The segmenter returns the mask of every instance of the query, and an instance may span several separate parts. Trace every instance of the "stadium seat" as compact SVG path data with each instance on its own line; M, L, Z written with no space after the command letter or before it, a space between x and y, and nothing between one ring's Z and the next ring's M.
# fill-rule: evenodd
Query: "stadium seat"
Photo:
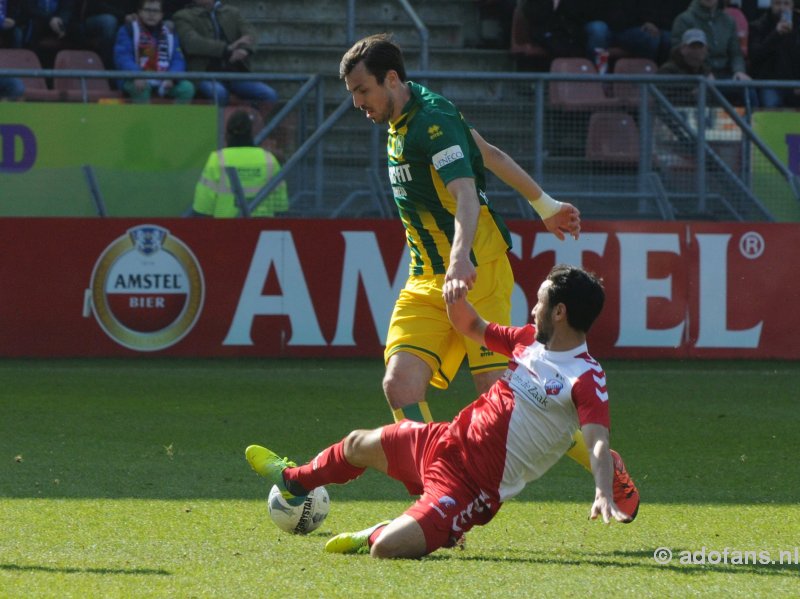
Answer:
M619 58L615 64L613 73L616 75L655 75L657 71L657 66L655 62L649 59L643 58ZM629 83L615 82L613 85L613 96L621 101L626 106L637 108L639 103L640 93L640 84L636 83Z
M17 69L28 69L41 70L42 67L38 57L33 51L26 49L0 49L0 68ZM48 88L44 77L22 77L21 79L25 87L25 92L23 96L24 100L41 101L58 101L60 95L58 91L49 89Z
M633 117L623 112L596 112L591 115L587 132L586 155L587 160L608 164L632 166L638 164L640 156L639 129Z
M549 102L552 107L568 111L586 111L598 108L615 107L621 104L619 99L606 96L602 83L597 80L584 82L572 81L552 81L549 85ZM551 62L550 73L586 75L597 75L597 70L592 62L584 58L556 58Z
M748 57L749 41L749 24L747 18L742 11L742 10L736 7L726 7L725 12L732 17L736 25L736 29L737 35L742 52L745 59Z
M84 50L60 50L56 56L54 68L58 70L89 70L104 71L105 68L99 55L92 51ZM121 93L110 88L109 80L102 78L86 78L85 82L86 86L86 101L92 102L108 98L122 98ZM54 88L62 92L66 101L85 101L80 78L59 77L54 79Z

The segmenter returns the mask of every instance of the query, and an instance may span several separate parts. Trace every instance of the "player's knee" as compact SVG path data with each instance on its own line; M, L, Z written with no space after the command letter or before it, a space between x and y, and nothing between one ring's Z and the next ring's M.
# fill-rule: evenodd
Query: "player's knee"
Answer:
M424 386L422 392L418 391L414 382L407 377L400 373L392 371L387 371L383 379L383 391L388 402L392 408L400 408L424 400Z
M392 399L401 388L402 384L398 377L394 375L394 373L387 371L384 376L382 383L383 390L387 399L391 403Z
M354 430L345 437L344 442L344 457L352 464L362 464L367 457L370 448L369 435L370 431L364 430Z

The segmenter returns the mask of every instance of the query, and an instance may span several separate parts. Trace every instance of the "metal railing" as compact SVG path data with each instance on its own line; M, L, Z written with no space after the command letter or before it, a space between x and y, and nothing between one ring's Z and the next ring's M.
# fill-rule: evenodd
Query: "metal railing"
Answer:
M469 121L490 141L503 148L527 169L552 195L575 200L587 216L599 218L711 218L731 220L776 220L774 195L794 210L800 199L800 181L772 146L759 136L752 122L753 106L735 107L724 94L749 87L795 88L796 82L772 81L746 83L713 81L698 77L635 75L583 75L536 73L494 73L417 71L410 73L412 79L425 79L433 90L446 89ZM191 80L244 80L295 81L300 87L256 136L259 143L270 137L287 117L303 112L297 123L296 149L287 159L280 174L246 204L249 213L283 181L289 182L291 214L295 216L357 217L362 216L392 217L393 213L385 169L385 127L371 125L359 112L349 110L351 99L341 91L331 92L320 75L183 73L179 77ZM626 112L637 123L639 154L635 163L622 164L589 160L584 152L589 115L599 111ZM611 98L618 83L636 85L639 96L635 104L569 110L554 104L549 87L563 81L600 84ZM69 71L37 71L0 69L0 76L96 78L137 78L139 72ZM532 217L528 204L490 176L489 195L507 216ZM102 196L88 164L83 171L99 214L105 212ZM673 91L683 89L690 101L676 101ZM176 77L169 73L152 73L153 79ZM500 91L489 96L486 88Z

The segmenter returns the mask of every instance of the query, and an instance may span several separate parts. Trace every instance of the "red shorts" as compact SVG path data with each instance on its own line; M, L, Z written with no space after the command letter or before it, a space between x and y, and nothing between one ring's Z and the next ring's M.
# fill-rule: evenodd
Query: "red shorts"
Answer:
M459 447L453 443L448 433L449 423L433 423L425 424L408 420L403 420L397 423L385 426L382 431L382 444L388 463L387 474L405 484L411 494L422 496L404 513L416 519L424 532L428 553L442 547L450 547L466 532L475 525L483 525L490 521L501 505L494 490L483 490L476 486L465 472Z

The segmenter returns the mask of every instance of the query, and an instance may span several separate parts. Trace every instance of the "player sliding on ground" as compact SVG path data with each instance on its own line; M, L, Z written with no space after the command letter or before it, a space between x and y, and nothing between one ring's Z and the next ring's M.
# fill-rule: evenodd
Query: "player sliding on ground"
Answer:
M638 512L639 494L617 454L609 449L609 414L605 375L600 365L589 355L585 336L603 307L605 295L600 279L576 267L559 265L553 268L538 290L532 325L508 327L484 321L466 299L466 288L452 281L445 284L443 291L452 324L464 335L509 358L508 367L498 382L464 409L450 422L421 423L405 419L374 430L356 430L320 453L310 462L299 467L262 446L250 445L245 455L253 470L279 487L290 502L318 486L347 482L359 477L368 468L376 469L404 483L410 493L421 496L405 513L390 521L381 522L359 532L339 534L328 541L324 550L335 553L364 553L383 558L416 558L455 544L472 526L487 524L505 501L517 495L527 483L541 477L569 449L574 431L580 427L589 449L596 493L589 517L630 523Z
M573 205L553 199L505 151L487 142L465 119L451 101L408 79L401 50L388 34L376 34L357 41L342 57L339 71L354 104L371 122L388 125L387 156L390 181L411 254L409 277L396 302L389 325L384 356L387 365L382 386L395 420L408 419L427 422L433 421L426 398L427 385L446 390L466 356L477 392L484 393L502 376L507 360L455 331L448 319L442 292L446 281L454 281L470 289L469 299L483 318L502 325L510 324L513 275L507 254L511 247L511 237L501 217L495 213L486 192L487 169L529 201L543 221L545 228L563 241L568 235L577 239L580 233L580 212ZM578 429L567 455L591 472L588 450Z

